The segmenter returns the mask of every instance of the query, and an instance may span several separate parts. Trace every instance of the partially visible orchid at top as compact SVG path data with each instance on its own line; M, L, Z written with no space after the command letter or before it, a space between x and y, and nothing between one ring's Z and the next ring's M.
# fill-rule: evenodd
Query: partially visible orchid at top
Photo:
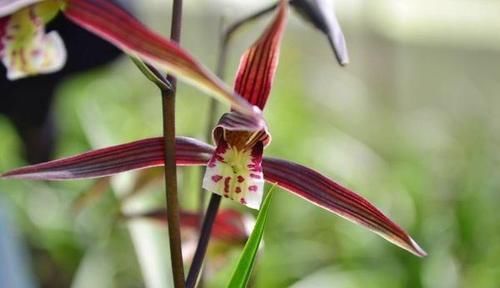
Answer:
M404 249L418 256L427 255L407 233L364 198L312 169L286 160L263 157L263 150L270 143L271 137L266 126L257 127L252 125L252 119L236 110L233 105L234 110L223 115L213 132L214 147L195 139L184 137L176 137L176 161L178 166L207 166L203 187L252 208L258 208L261 201L265 181L276 185L316 205L365 227ZM163 165L163 138L152 138L88 152L76 156L16 169L3 174L2 178L13 178L47 180L61 180L102 177L136 169ZM251 104L263 110L269 96L278 63L281 41L287 17L288 1L281 0L273 20L260 37L242 56L236 76L234 90Z
M236 110L253 118L252 123L254 127L263 126L260 111L236 94L211 72L179 46L147 28L126 11L110 1L106 0L0 0L0 60L7 69L7 77L12 80L43 73L51 73L62 68L66 59L66 51L63 42L56 31L46 33L45 26L50 21L60 12L73 22L115 45L127 53L174 74L209 93L218 99L226 101Z

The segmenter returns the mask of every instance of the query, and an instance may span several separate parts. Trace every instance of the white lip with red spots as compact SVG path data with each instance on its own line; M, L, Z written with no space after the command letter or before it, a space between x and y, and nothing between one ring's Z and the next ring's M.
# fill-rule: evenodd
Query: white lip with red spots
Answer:
M223 140L220 140L216 150L207 166L206 173L203 180L203 187L207 190L233 200L254 209L258 209L262 200L264 184L264 180L261 163L262 163L263 144L259 142L255 146L248 148L239 148L229 144Z
M55 72L61 69L64 65L66 61L66 50L63 42L59 35L53 31L45 34L45 18L50 18L57 13L57 6L49 2L45 2L37 5L25 8L8 17L3 19L0 24L3 28L0 47L2 51L0 54L1 60L7 69L7 78L13 80L36 74L43 74Z

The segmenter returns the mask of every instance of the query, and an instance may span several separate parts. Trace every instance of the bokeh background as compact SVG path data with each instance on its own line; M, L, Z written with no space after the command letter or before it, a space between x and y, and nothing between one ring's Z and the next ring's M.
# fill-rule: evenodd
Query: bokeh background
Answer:
M373 1L336 0L337 13L347 39L351 62L346 68L339 68L325 38L291 12L282 50L281 61L266 116L274 141L265 154L289 159L313 167L365 196L405 228L428 252L429 256L419 259L366 231L281 190L276 193L265 236L265 244L254 272L253 287L498 287L500 279L500 224L498 212L500 181L500 96L499 68L500 64L500 3L496 1L437 0ZM168 252L166 231L161 224L146 220L123 221L118 211L143 211L164 205L162 178L136 189L139 173L128 173L107 181L82 181L55 183L0 181L0 211L18 233L12 241L25 250L23 269L14 272L32 274L21 287L168 287ZM156 90L125 57L110 66L68 78L58 89L54 113L59 123L57 157L161 134L160 96ZM186 1L182 45L210 67L215 67L221 18L229 23L266 5L270 1ZM202 139L206 133L209 96L181 83L177 100L177 133ZM225 287L242 247L218 245L210 248L211 263L205 276L205 287ZM20 154L20 140L7 118L0 118L0 171L26 164ZM152 27L166 35L169 28L170 2L157 0L136 2L137 15ZM229 75L233 75L240 55L264 27L268 17L245 27L234 39L227 68ZM179 177L182 206L191 211L198 208L198 170L182 168ZM134 190L142 192L123 201L123 195ZM226 203L246 213L254 212Z

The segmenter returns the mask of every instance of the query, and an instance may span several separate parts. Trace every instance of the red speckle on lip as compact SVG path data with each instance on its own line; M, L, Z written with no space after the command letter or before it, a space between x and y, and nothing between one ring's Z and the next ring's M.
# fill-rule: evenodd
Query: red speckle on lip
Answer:
M231 178L232 177L226 177L224 180L224 193L229 193L229 186Z
M261 179L261 176L258 174L252 174L254 173L250 174L250 177L256 179Z
M210 178L216 183L220 181L223 177L220 175L215 175Z
M237 178L237 180L240 184L241 183L245 181L245 178L242 176L240 174Z
M252 185L250 186L249 186L248 190L254 192L256 192L258 189L257 185Z
M240 187L236 187L235 190L236 193L241 193L241 188Z
M245 199L243 198L241 198L240 201L241 204L246 205L247 203Z

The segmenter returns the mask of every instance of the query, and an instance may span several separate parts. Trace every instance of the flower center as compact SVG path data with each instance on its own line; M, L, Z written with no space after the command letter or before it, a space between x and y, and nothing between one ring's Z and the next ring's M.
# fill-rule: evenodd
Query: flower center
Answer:
M215 152L208 164L205 176L203 182L203 187L208 190L241 203L255 209L259 208L262 197L264 182L261 165L263 148L263 144L259 141L252 147L243 148L239 145L234 145L245 142L242 136L240 141L229 143L222 139L220 140Z

